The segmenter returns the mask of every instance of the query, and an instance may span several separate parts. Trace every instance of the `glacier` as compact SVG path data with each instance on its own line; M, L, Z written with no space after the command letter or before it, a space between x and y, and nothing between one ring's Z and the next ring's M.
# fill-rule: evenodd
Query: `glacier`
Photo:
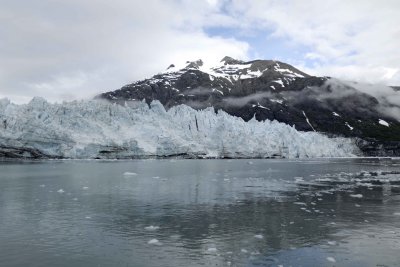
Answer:
M213 108L195 110L185 105L175 106L166 111L161 102L153 101L150 105L140 101L128 101L123 106L100 100L86 100L58 103L50 103L42 98L35 97L27 104L16 105L7 99L0 99L0 157L33 158L105 159L150 158L180 156L190 158L270 158L274 157L291 158L335 157L351 157L357 154L358 150L352 139L339 137L331 138L316 132L301 132L290 126L276 121L268 121L260 122L253 119L247 122L221 111L215 112Z

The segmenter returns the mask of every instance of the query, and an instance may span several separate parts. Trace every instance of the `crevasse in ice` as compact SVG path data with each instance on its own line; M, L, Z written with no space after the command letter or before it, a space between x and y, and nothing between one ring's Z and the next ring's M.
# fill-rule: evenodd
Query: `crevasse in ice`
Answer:
M341 138L329 138L317 132L301 132L288 125L274 121L259 122L253 119L248 122L221 111L215 112L213 108L197 111L185 105L176 106L166 111L160 102L154 100L149 106L143 102L128 102L124 106L96 100L67 102L60 104L52 104L41 98L35 98L27 104L17 105L6 99L0 99L0 149L6 147L16 149L31 148L48 156L66 158L127 158L183 155L190 157L220 157L247 158L282 157L293 158L316 157L334 157L353 156L356 147L351 139Z

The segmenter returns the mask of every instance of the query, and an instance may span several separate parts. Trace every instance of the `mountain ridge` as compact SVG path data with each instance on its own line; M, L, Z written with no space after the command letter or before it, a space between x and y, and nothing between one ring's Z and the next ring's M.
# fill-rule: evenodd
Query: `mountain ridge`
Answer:
M361 149L367 155L377 156L382 155L400 155L400 121L391 114L400 111L400 106L380 99L368 93L358 90L359 84L341 81L330 77L318 77L309 75L286 63L273 60L261 60L243 61L224 56L219 65L209 67L201 60L189 62L183 67L178 67L173 64L165 71L155 75L151 78L129 84L117 90L104 93L96 97L116 103L123 104L127 101L145 100L149 105L152 100L158 100L168 109L177 105L184 104L196 109L203 109L212 106L216 111L223 110L229 114L240 117L246 121L254 118L259 121L274 120L295 126L297 130L322 132L331 136L341 136L357 138ZM395 95L397 90L392 89Z

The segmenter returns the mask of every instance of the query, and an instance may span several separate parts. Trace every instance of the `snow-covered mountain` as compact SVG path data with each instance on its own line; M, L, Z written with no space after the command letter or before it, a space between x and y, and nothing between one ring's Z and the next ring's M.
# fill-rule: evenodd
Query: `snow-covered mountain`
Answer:
M112 102L122 104L126 101L137 100L144 100L148 103L154 100L158 100L168 109L174 106L184 104L197 109L212 107L216 110L223 110L229 114L240 117L246 121L251 120L254 116L257 121L274 120L291 125L302 131L315 131L335 136L356 137L358 145L365 155L400 155L400 92L389 87L384 87L372 90L374 92L386 92L378 95L370 92L368 86L342 81L328 77L317 77L311 76L289 65L278 61L268 60L257 60L245 62L228 57L224 57L218 66L208 66L201 60L187 63L181 66L172 65L166 70L150 78L127 85L118 90L101 94L97 98L106 99Z
M17 158L140 158L178 156L194 158L225 157L267 158L272 157L302 158L307 157L333 157L352 156L359 153L352 140L347 138L329 138L317 132L300 132L288 125L274 121L260 122L254 119L246 122L240 118L230 115L223 111L216 113L212 107L197 111L185 105L174 106L167 111L159 101L153 101L149 106L143 101L128 101L123 105L98 100L51 104L40 98L34 98L30 103L22 105L11 104L7 99L0 99L0 157Z

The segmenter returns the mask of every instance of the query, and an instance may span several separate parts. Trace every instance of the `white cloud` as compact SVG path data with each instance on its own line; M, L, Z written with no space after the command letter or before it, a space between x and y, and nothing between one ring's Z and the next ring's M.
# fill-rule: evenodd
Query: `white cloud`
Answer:
M72 99L82 97L90 97L98 93L118 88L127 83L150 76L175 62L199 59L217 61L226 55L242 59L248 59L249 44L244 33L242 42L234 38L212 37L206 34L205 27L225 27L240 33L265 32L265 37L278 37L294 47L299 46L308 48L300 58L288 59L312 74L336 77L351 80L389 84L400 84L400 31L399 0L377 1L312 0L308 1L292 0L262 0L257 1L237 0L204 0L200 1L184 0L149 0L145 1L127 0L71 0L67 1L57 0L3 0L0 12L0 95L19 101L39 94L51 100ZM252 51L252 55L263 54L262 51Z
M205 60L219 60L227 54L240 58L246 59L248 45L232 38L208 37L201 28L208 23L227 23L227 18L218 12L218 7L209 5L206 1L193 3L193 1L163 1L151 0L144 2L121 0L108 1L104 0L90 1L80 1L76 0L64 1L45 0L39 1L22 1L14 0L3 3L0 13L3 22L0 26L0 38L3 42L0 51L1 70L0 75L0 93L16 101L38 95L43 96L53 101L67 100L83 97L89 97L102 92L116 89L129 82L147 77L163 70L170 64L179 61L193 60L201 58Z
M357 0L352 1L336 0L321 1L317 0L301 1L297 0L277 1L272 0L256 1L234 0L233 4L229 10L242 21L246 23L241 27L268 29L272 31L274 36L288 39L295 44L303 45L309 48L310 52L304 54L304 61L315 60L316 64L308 70L315 74L333 76L368 82L379 82L387 84L400 84L399 74L400 66L400 54L397 50L400 46L400 17L397 13L400 9L400 2L396 0L388 0L384 1L374 0L367 1Z

